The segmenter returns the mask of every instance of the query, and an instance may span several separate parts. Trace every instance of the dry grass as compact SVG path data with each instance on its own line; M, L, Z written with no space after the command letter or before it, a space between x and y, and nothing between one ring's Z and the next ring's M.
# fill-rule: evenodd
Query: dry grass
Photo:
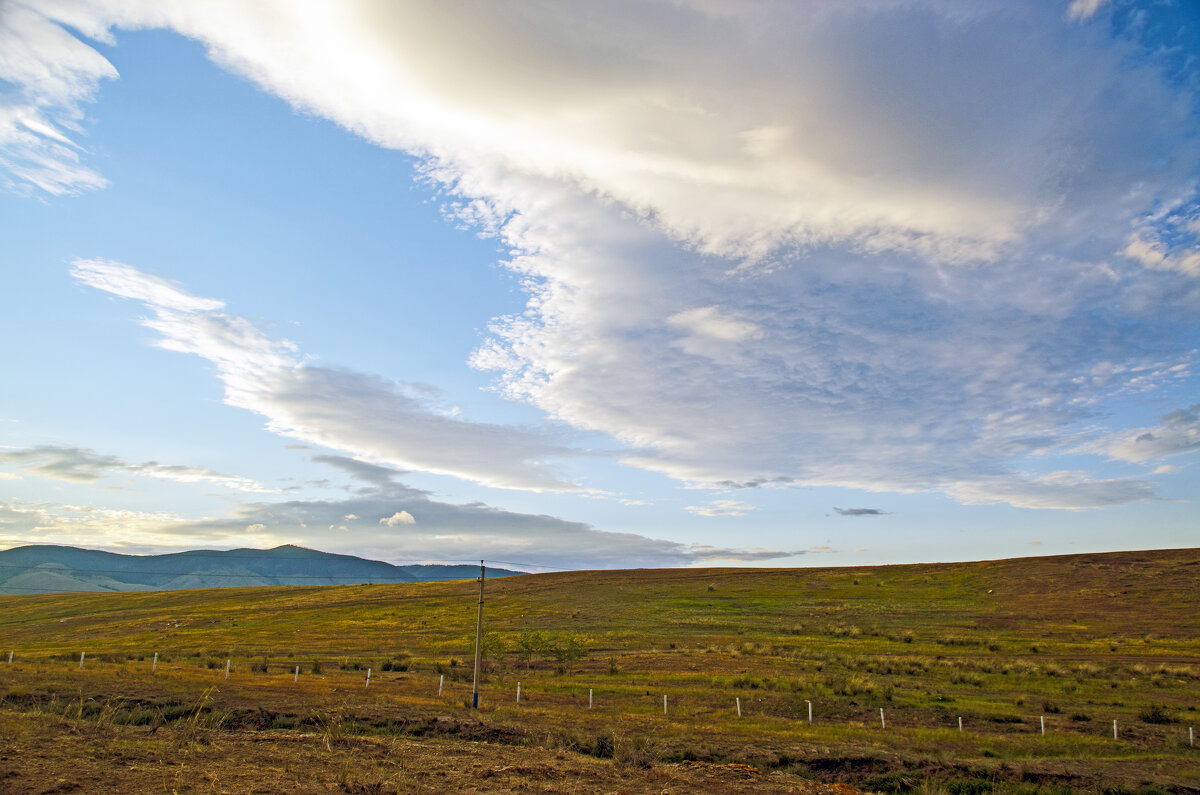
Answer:
M39 713L53 717L59 732L168 730L194 748L259 731L273 743L299 737L331 754L365 738L391 743L421 738L541 749L622 769L626 785L666 766L750 764L759 773L744 786L800 786L807 777L890 791L979 791L983 780L1002 791L1112 790L1160 792L1200 781L1200 754L1186 746L1186 727L1196 722L1200 676L1200 551L1182 550L958 564L850 569L755 570L731 569L564 573L490 580L485 611L490 657L479 714L469 711L475 592L472 582L4 597L0 636L17 650L14 666L0 665L0 692L10 719ZM404 782L387 779L384 791L408 791ZM158 673L149 673L155 651L160 652ZM436 697L439 675L446 679L443 698Z

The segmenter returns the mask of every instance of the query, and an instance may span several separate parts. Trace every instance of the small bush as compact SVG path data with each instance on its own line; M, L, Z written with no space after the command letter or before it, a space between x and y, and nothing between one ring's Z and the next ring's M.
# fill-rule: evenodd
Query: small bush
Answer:
M613 734L610 730L606 730L597 735L593 744L591 754L597 758L608 759L613 758L615 749L615 738Z
M1138 713L1138 717L1143 723L1156 724L1169 724L1175 722L1164 706L1160 705L1150 705Z

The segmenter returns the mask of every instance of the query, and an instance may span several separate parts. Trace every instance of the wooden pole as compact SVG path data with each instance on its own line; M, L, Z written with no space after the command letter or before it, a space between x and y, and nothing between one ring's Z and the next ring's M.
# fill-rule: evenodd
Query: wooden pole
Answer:
M485 571L484 562L481 559L479 583L480 587L477 616L477 628L475 648L472 707L478 710L479 692L479 677L481 661L481 640L484 585L485 579Z

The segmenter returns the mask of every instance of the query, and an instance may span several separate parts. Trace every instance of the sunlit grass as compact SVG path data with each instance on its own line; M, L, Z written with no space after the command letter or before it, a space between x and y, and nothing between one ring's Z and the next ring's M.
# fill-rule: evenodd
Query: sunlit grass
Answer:
M84 693L83 718L134 724L162 711L182 709L213 688L208 712L257 727L264 710L273 728L314 730L314 715L338 710L346 732L405 732L439 715L500 725L529 741L645 757L734 761L801 770L805 758L880 756L881 765L952 778L959 768L1057 760L1108 775L1121 759L1131 773L1182 781L1197 771L1200 756L1181 739L1196 720L1200 687L1197 554L1182 552L866 569L588 572L506 578L487 583L485 617L491 647L477 716L469 710L477 587L471 581L395 585L230 589L178 592L1 597L0 642L16 650L12 667L0 648L0 695L11 709L64 710L70 698Z

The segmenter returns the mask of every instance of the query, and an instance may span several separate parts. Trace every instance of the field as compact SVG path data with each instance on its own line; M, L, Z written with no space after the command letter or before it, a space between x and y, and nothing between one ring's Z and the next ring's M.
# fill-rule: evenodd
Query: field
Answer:
M1200 793L1200 751L1189 743L1189 727L1200 728L1200 550L1172 550L969 563L862 568L649 570L531 575L487 581L484 612L486 661L479 711L470 709L477 584L471 581L392 585L302 587L0 597L0 790L7 792L410 792L414 791L681 792L845 792Z

